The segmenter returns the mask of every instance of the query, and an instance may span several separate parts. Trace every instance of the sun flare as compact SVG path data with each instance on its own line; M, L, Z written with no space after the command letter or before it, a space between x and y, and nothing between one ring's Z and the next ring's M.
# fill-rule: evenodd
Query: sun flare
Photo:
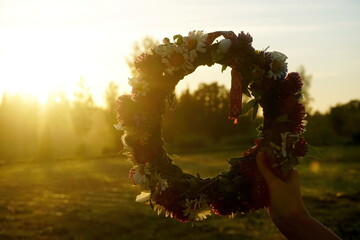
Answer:
M49 36L49 32L40 29L32 32L26 40L27 41L8 43L10 47L7 51L7 61L2 64L4 70L0 73L4 92L13 93L27 94L37 98L40 103L45 103L50 93L62 91L66 94L70 94L75 83L79 80L81 69L87 68L86 63L81 57L81 53L71 41L66 41L67 35L63 32L57 32L56 35ZM27 33L23 31L13 31L12 39L23 39Z

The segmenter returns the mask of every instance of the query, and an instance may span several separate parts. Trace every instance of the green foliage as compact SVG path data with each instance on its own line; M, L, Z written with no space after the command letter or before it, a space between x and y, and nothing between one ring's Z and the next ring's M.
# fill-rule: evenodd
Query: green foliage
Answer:
M80 156L86 155L87 148L86 139L85 139L90 130L92 126L92 109L94 104L89 88L85 86L85 82L82 77L78 83L78 89L74 93L74 97L73 106L74 106L71 112L72 121L75 132L80 136L81 140L77 150L77 154L82 155Z
M330 113L322 114L315 112L314 114L307 117L308 122L306 136L310 143L316 145L325 145L348 144L360 144L360 101L355 100L345 104L330 108Z
M242 109L240 114L243 115L245 114L253 108L256 103L256 99L252 99L244 105Z
M313 101L313 97L311 97L310 92L311 83L312 79L312 75L307 74L305 69L304 66L300 66L297 70L297 71L300 75L302 78L304 84L302 88L302 102L307 110L308 114L312 112L311 103Z
M91 107L84 107L80 101L71 103L63 93L57 93L50 96L46 104L40 106L37 101L26 96L13 95L4 95L0 104L0 163L7 162L18 162L40 160L46 161L72 157L76 151L85 151L88 156L100 156L104 150L110 149L105 153L116 154L120 151L121 145L116 145L114 138L109 129L113 129L113 125L117 120L113 120L109 124L104 116L110 117L107 111L91 104ZM92 97L88 91L87 96L88 101ZM115 152L114 145L119 146ZM81 129L76 131L75 126L77 126ZM78 99L85 99L87 98L81 98L79 93ZM113 119L115 113L111 113ZM83 127L81 123L86 123ZM119 142L120 136L116 140Z
M119 95L119 89L118 85L114 82L110 82L106 90L105 94L106 106L104 110L104 117L106 122L105 123L108 128L108 131L111 137L111 143L103 149L103 153L106 154L115 154L119 152L122 148L123 147L121 139L121 132L115 129L114 125L115 123L116 125L117 121L115 110L116 106L116 101Z
M25 158L31 155L35 155L38 142L38 135L39 127L37 123L40 121L40 105L33 99L26 98L22 96L18 95L13 96L9 95L3 95L2 101L0 107L0 161L9 161L16 158Z
M178 148L185 147L185 150L191 148L201 148L219 143L224 138L236 135L241 135L248 136L248 141L250 142L252 132L249 127L251 121L248 116L239 117L239 123L235 126L232 121L228 119L229 91L223 86L219 85L215 82L210 84L201 84L198 89L191 93L187 90L177 98L174 108L166 113L163 124L163 133L166 141L172 147Z
M331 108L330 113L330 117L332 125L336 133L340 136L345 138L348 143L360 144L360 101L354 100L346 104L341 105Z

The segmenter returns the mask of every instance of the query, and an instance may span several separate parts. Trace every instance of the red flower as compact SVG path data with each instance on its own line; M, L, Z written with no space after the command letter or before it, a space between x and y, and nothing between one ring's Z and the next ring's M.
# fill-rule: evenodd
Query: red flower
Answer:
M307 151L307 142L305 138L301 137L295 144L294 148L294 152L296 155L301 157L306 155Z
M181 205L178 196L180 195L176 194L176 192L171 190L171 188L168 188L160 193L158 193L155 197L155 202L160 205L164 207L168 212L172 213L173 217L177 219L179 221L184 223L189 222L189 219L186 215L185 217L183 211L185 210Z
M264 181L263 179L262 181L258 181L253 184L252 183L251 194L251 201L250 205L252 210L257 210L263 208L268 205L269 200L269 196L267 186Z
M221 193L218 194L220 195L218 195L212 199L212 203L210 205L214 214L223 216L227 215L231 215L232 213L236 213L241 205L241 201L237 200L234 199L237 199L233 196L234 197L226 197L221 195Z
M281 97L280 100L279 104L280 109L280 113L283 114L289 113L289 112L293 111L295 106L296 106L298 102L295 96L290 96L286 97Z
M240 171L247 179L248 177L250 188L250 199L251 199L248 205L249 211L252 210L256 210L262 208L267 204L268 200L268 193L266 185L264 179L262 178L260 173L254 160L248 160L247 161L243 161L240 165Z
M161 61L161 57L160 56L156 54L152 55L144 53L137 57L135 61L135 65L136 69L148 75L153 76L159 76L163 73L165 68Z
M242 154L244 157L258 153L257 152L257 150L261 143L263 139L264 138L258 138L254 139L255 146L254 146L250 148L245 152Z
M299 134L303 132L305 128L305 127L303 124L303 120L305 117L306 116L305 109L304 105L301 103L297 103L294 107L293 111L290 112L288 116L289 118L288 127L289 129L288 130L292 133Z
M282 92L288 95L293 95L300 91L302 87L303 83L302 84L301 76L296 72L292 72L288 74L283 83L282 88Z
M136 185L134 178L135 170L134 168L131 168L129 172L129 177L133 185Z
M133 156L136 163L144 164L150 162L151 159L153 154L149 151L148 147L146 146L140 145L142 146L136 145L133 146L133 147L135 151L134 152Z

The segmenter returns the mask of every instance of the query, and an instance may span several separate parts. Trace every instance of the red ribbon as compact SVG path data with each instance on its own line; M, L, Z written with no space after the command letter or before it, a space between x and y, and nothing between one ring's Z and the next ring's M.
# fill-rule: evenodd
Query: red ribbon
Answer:
M229 115L229 119L233 119L234 120L234 124L237 124L237 118L240 114L242 109L242 75L237 70L233 68L231 71L231 78L232 76L231 83L230 96Z
M236 39L236 37L237 37L235 33L231 31L219 31L215 32L209 33L208 34L206 42L207 45L211 45L215 39L219 37L220 36L222 36L227 39Z
M230 98L229 111L229 117L227 118L234 120L234 124L237 124L237 118L240 114L242 109L242 76L240 72L234 69L234 67L240 67L238 66L237 65L237 58L235 57L232 61L232 62L233 63L229 64L232 69L231 74L232 79L231 80ZM222 36L227 39L231 39L233 42L237 40L237 37L235 33L231 31L216 31L218 32L213 32L208 34L206 44L210 46L217 37Z

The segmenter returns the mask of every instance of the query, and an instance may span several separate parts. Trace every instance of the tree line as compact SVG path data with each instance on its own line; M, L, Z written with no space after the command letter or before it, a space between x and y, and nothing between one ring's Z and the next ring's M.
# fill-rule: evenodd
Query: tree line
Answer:
M95 105L89 90L82 79L78 85L78 89L74 94L74 100L70 101L65 95L60 93L49 98L48 102L43 106L33 99L18 95L13 96L3 95L0 107L0 161L5 162L13 161L17 159L28 160L38 159L47 160L62 158L99 156L120 154L122 149L121 134L112 126L116 123L115 104L118 94L118 87L114 82L110 83L105 93L106 107L99 107ZM168 110L164 116L163 127L163 134L167 147L175 151L194 151L202 149L222 149L237 148L242 145L252 146L252 140L257 134L256 127L262 122L261 115L253 122L250 116L246 115L240 117L237 125L228 119L229 90L215 82L210 84L202 84L193 92L187 90L178 96L174 96L168 105ZM328 113L323 114L316 112L307 116L307 129L306 136L310 144L319 145L360 144L360 100L353 100L348 103L332 107Z

